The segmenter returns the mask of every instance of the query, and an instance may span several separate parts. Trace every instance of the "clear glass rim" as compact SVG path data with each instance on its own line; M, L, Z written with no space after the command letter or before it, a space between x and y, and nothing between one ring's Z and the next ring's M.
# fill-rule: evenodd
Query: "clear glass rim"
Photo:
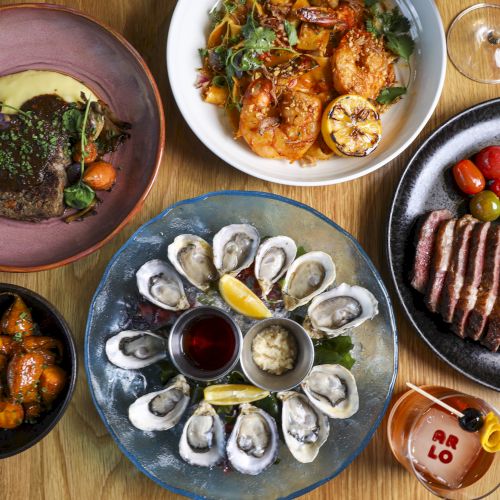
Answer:
M471 76L465 73L455 62L451 54L450 49L450 35L456 24L464 17L471 12L478 9L485 8L491 8L500 9L500 4L484 3L480 3L471 6L458 13L450 25L447 32L447 50L450 60L455 68L464 76L474 81L481 83L492 84L496 84L500 83L500 79L483 79Z

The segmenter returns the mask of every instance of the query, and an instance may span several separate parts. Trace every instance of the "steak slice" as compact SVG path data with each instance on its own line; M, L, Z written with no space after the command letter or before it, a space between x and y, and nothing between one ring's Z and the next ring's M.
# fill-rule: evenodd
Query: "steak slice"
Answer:
M452 331L460 337L465 337L465 325L470 312L475 305L483 271L486 246L486 239L491 223L488 222L483 224L476 224L472 232L470 243L468 263L463 287L458 302L456 306L452 323Z
M484 332L488 318L494 306L497 296L500 278L500 226L496 225L491 225L488 231L486 243L486 251L485 255L484 268L475 306L469 315L466 325L465 332L467 336L475 340L479 340Z
M500 296L497 296L496 302L494 307L489 317L487 331L485 336L481 341L482 344L490 350L494 352L498 351L500 347Z
M437 232L427 288L425 302L428 308L433 312L437 311L446 276L450 262L452 251L452 245L454 234L456 219L451 219L441 223Z
M459 299L464 282L464 278L468 259L470 239L473 228L478 221L470 215L466 215L458 220L455 227L450 264L445 280L441 295L440 308L440 312L444 321L450 323L453 317L456 305Z
M69 137L63 126L63 115L69 104L56 95L40 95L23 104L22 111L15 115L0 115L0 179L0 216L21 220L38 220L62 215L64 208L64 190L67 180L65 168L71 164L69 149Z
M452 215L450 211L444 209L429 212L421 217L419 223L416 236L417 237L416 252L413 269L410 277L412 287L422 293L425 293L428 281L437 229L443 221L451 219Z

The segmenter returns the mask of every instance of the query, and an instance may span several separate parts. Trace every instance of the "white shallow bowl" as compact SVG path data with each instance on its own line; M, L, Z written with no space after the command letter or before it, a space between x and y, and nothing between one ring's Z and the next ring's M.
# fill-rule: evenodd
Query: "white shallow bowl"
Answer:
M234 141L232 130L223 110L202 101L200 90L195 87L198 69L201 65L198 49L205 46L209 23L208 12L216 2L215 0L178 0L170 26L167 47L167 66L172 91L178 106L189 126L202 142L218 156L231 165L248 174L265 180L282 184L306 186L325 185L343 182L368 174L388 163L410 145L428 121L438 102L444 82L446 67L446 45L444 32L439 13L432 0L399 0L395 2L412 23L412 35L416 42L416 49L411 61L412 75L408 94L383 116L383 137L380 145L373 154L365 158L353 158L343 159L336 157L319 163L313 167L301 167L298 162L291 164L286 161L261 158L252 152L243 141Z

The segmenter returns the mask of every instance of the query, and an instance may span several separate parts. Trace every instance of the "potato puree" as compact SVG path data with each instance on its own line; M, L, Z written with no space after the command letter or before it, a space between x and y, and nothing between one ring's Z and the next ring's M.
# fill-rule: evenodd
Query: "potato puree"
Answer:
M277 375L281 375L289 371L294 368L297 355L297 344L294 336L286 329L279 325L271 325L260 332L255 336L252 342L252 356L255 363L259 368L271 374Z
M73 102L81 101L81 91L93 101L97 100L96 95L87 87L82 83L69 76L57 72L40 70L29 70L0 77L0 101L15 108L19 108L28 100L36 96L46 94L56 94L62 98L68 103ZM4 107L3 113L14 113L17 111Z

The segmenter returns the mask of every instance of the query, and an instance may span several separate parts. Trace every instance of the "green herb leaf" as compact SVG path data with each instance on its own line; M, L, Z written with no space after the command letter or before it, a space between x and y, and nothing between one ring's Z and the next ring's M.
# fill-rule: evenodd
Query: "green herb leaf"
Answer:
M401 57L408 62L410 57L414 50L415 44L411 36L406 34L400 35L386 34L387 42L387 48L397 55Z
M300 257L306 253L307 253L306 249L302 246L299 246L297 249L297 251L296 258Z
M379 0L364 0L365 6L365 7L369 8L378 3Z
M22 332L16 332L13 337L13 340L17 342L21 342L23 338Z
M377 98L377 102L381 104L390 104L396 100L399 97L405 94L407 91L406 87L387 87L382 90Z
M62 118L62 122L64 130L70 134L74 136L78 136L82 131L83 117L83 113L79 110L75 108L71 108L64 112Z
M339 336L337 337L314 341L315 351L315 365L326 364L340 364L346 368L351 369L355 361L349 352L352 350L353 346L350 336Z
M296 28L293 24L286 20L285 19L284 24L284 25L287 36L290 46L293 46L297 44L299 40Z
M233 371L229 374L227 382L229 384L248 384L248 381L244 375L244 374L238 371Z
M80 181L75 184L64 189L64 200L66 204L71 207L79 210L87 208L95 199L95 192L87 185Z
M178 374L178 372L171 362L167 361L164 360L159 363L160 371L160 381L162 385L165 385L170 379Z
M269 414L274 418L277 419L279 418L280 410L277 398L275 394L271 394L263 399L253 402L252 404L257 407L265 411Z

